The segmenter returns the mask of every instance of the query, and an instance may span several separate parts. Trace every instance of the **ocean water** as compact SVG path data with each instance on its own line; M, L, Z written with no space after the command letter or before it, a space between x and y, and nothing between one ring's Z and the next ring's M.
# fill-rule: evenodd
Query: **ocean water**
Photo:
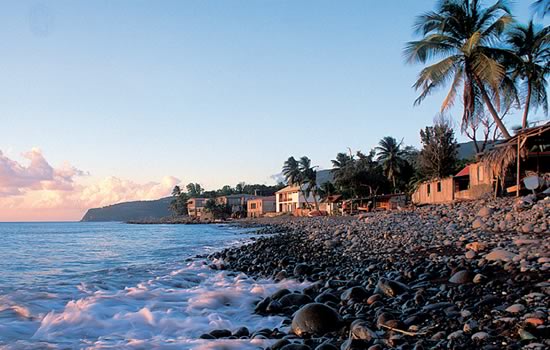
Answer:
M244 274L210 269L205 259L195 256L208 254L231 245L246 244L251 235L233 227L222 225L132 225L120 223L0 223L0 349L253 349L270 344L267 340L200 340L199 336L214 329L236 329L245 325L252 331L264 328L283 328L281 317L262 317L252 313L254 302L284 287L293 290L303 289L304 285L289 280L277 284L269 280L253 280Z

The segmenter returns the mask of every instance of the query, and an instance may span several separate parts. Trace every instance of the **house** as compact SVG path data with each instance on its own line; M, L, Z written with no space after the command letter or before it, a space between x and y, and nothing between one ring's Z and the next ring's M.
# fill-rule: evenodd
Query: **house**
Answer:
M393 194L377 195L373 197L374 206L374 210L395 210L404 207L407 203L407 196L403 193L395 193Z
M208 199L206 198L192 198L187 201L187 207L188 215L192 217L196 217L199 218L203 215L204 207Z
M296 215L301 215L303 209L309 210L314 207L315 200L319 201L318 197L316 198L311 194L306 198L298 185L290 185L274 193L276 197L276 209L277 213L290 213Z
M548 178L550 173L550 121L541 125L520 130L514 136L495 145L493 149L482 156L481 160L483 164L490 168L498 182L500 188L505 189L507 193L515 193L517 197L523 188L521 180L525 177L535 175Z
M254 218L262 217L268 213L272 213L276 211L276 196L268 196L266 197L259 197L252 199L247 200L247 216Z
M462 200L475 199L479 198L485 194L492 192L493 184L493 175L490 169L479 161L478 163L469 164L454 176L441 179L436 179L421 183L412 196L413 203L418 204L424 204L447 203L456 200Z
M217 205L225 205L231 207L231 213L244 212L247 208L247 204L248 200L256 198L256 196L247 194L234 194L232 195L227 195L218 197L217 196L215 200Z
M341 206L343 199L342 195L337 194L339 195L330 195L323 199L320 204L320 210L326 212L330 215L337 215Z

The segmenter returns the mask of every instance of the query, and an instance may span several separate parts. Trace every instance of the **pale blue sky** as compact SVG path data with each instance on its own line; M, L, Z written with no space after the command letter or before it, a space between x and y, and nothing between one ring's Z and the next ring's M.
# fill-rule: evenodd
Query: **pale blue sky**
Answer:
M419 145L419 128L431 123L440 108L441 96L429 97L421 107L412 107L417 94L411 87L421 67L406 65L402 57L404 43L413 39L411 27L416 15L433 8L435 0L395 1L272 1L202 0L190 1L6 1L0 2L0 114L1 118L0 149L14 159L32 147L40 147L51 164L68 162L98 178L113 175L143 182L171 175L186 181L199 181L210 188L243 180L247 182L269 182L269 176L280 171L281 164L290 155L307 155L320 167L328 167L335 154L349 147L367 151L386 135L404 138L407 144ZM512 7L521 21L530 17L529 1L520 0Z

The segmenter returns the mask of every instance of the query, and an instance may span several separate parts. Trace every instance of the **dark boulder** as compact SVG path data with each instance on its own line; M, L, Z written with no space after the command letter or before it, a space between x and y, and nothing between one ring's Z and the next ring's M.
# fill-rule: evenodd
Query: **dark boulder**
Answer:
M296 312L293 318L291 328L293 333L299 336L310 335L323 335L327 333L337 331L341 329L343 325L340 315L333 309L325 304L315 303L311 303L304 306Z

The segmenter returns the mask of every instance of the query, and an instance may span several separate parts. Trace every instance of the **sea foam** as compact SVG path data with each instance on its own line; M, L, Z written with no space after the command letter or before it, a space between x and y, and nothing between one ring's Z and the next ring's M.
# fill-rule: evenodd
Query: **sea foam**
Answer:
M282 288L301 290L308 284L287 280L277 283L271 280L255 280L241 273L212 270L205 261L197 260L167 274L123 288L100 289L89 286L79 288L81 297L59 305L60 301L50 295L45 298L28 296L23 299L16 295L11 298L0 299L0 349L34 349L40 347L55 349L71 347L91 349L144 349L148 348L167 349L256 349L270 342L258 339L242 340L199 340L200 335L216 329L228 329L232 331L244 326L253 331L268 328L284 329L281 317L273 316L265 317L253 314L254 303ZM49 311L32 313L32 309L16 303L18 299L28 303L41 305L36 310L45 310L50 307Z

